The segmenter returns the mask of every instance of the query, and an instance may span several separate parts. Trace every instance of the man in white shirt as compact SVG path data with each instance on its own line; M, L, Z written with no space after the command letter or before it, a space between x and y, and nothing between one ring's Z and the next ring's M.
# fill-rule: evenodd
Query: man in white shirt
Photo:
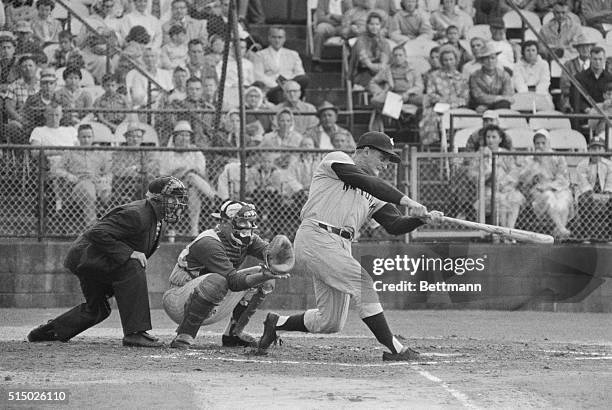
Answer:
M168 70L158 68L159 56L157 49L150 48L146 48L143 53L144 71L156 81L164 90L158 90L156 86L152 84L151 102L158 102L158 97L161 91L169 91L173 88L172 73ZM148 87L149 79L135 69L128 72L126 76L126 84L128 95L134 107L140 107L148 104Z
M118 33L120 38L124 39L127 35L132 27L137 26L143 26L151 37L151 41L150 45L155 49L160 49L162 44L162 32L160 20L147 11L147 0L133 0L134 9L122 17L119 27L120 32Z
M239 52L242 62L242 83L238 82L238 68L233 47L230 48L229 57L227 62L227 66L224 91L224 103L231 107L237 107L239 104L239 100L238 91L241 85L241 84L248 88L254 81L254 67L253 63L245 58L247 47L246 41L241 39L239 42ZM220 61L216 66L217 78L221 78L223 65L223 61Z
M280 27L270 27L268 35L269 46L263 50L256 53L254 58L255 80L263 82L268 88L267 97L269 101L275 104L280 103L283 97L283 91L280 85L288 80L293 80L299 83L303 94L309 82L308 78L305 74L301 58L297 52L283 47L286 40L285 30Z
M188 15L188 5L186 0L172 0L171 7L172 15L170 19L165 22L162 26L163 40L162 42L164 45L170 43L169 30L174 25L182 26L186 31L188 41L196 38L200 39L203 44L207 44L208 40L207 24L207 20L196 20Z
M62 147L79 145L77 134L77 130L73 127L59 126L63 113L61 105L51 104L45 108L45 118L46 122L45 126L34 128L29 139L30 145L37 146L51 146ZM47 160L49 164L49 169L53 172L57 169L62 159L61 151L47 150L45 152ZM38 156L41 151L36 150L32 151L32 156Z
M502 18L493 20L490 24L490 30L492 39L490 42L499 53L498 57L498 61L505 67L511 70L513 69L515 59L513 47L507 39L506 36L506 30L504 22Z

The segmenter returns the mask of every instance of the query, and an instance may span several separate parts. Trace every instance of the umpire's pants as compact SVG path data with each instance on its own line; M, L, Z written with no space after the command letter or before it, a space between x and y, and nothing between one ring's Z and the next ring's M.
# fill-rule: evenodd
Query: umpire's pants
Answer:
M147 281L145 270L137 260L131 259L127 262L109 274L91 271L75 273L78 278L86 301L53 320L54 330L60 340L66 341L107 318L111 311L108 298L114 296L117 302L124 335L152 329L151 323Z

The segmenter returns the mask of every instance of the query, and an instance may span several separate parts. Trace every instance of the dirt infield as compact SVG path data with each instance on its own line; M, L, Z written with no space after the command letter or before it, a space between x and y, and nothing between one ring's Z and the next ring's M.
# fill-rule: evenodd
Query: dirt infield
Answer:
M12 310L0 310L0 408L289 408L565 408L609 408L612 397L612 315L527 312L460 311L393 311L388 313L393 330L406 337L406 343L424 353L425 361L418 363L385 363L381 361L382 350L352 311L345 331L336 335L284 334L284 345L273 348L268 356L252 356L247 349L220 348L219 334L225 325L221 323L202 330L198 338L199 349L185 352L167 348L151 349L123 348L120 343L121 331L116 312L104 323L67 343L28 343L23 341L30 328L58 314L60 310ZM43 389L67 391L68 403L8 401L9 392ZM154 334L169 342L175 327L162 311L153 311ZM247 330L260 334L263 314L259 312Z

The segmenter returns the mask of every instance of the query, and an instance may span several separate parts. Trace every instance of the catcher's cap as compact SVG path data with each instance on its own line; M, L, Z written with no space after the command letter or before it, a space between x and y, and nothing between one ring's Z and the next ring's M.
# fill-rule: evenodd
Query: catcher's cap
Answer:
M357 144L357 149L366 147L370 147L387 154L392 162L396 163L400 163L400 157L393 151L394 147L393 139L384 133L375 131L371 131L362 135L359 140Z
M219 212L210 214L212 217L223 220L232 221L234 226L239 229L246 228L256 228L254 222L258 216L254 205L239 201L229 200L221 205Z

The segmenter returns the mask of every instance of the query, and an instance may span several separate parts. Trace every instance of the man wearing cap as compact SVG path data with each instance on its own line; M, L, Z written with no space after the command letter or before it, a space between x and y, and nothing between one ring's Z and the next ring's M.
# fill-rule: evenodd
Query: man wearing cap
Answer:
M292 112L309 113L313 113L318 112L312 104L302 101L300 98L302 90L299 83L295 81L286 81L283 86L285 100L275 106L277 112L285 108L289 108ZM317 125L317 118L313 115L296 115L294 119L294 130L303 135L307 129Z
M603 156L593 156L580 161L576 167L577 185L575 189L575 194L578 198L578 223L573 230L576 236L586 240L610 241L612 218L612 162ZM591 141L588 149L590 153L606 153L605 139L594 137Z
M45 120L44 111L46 107L53 103L59 103L55 97L55 92L57 81L55 70L51 68L43 68L40 73L40 91L37 93L28 97L25 102L23 109L23 126L25 135L30 135L32 131L35 127L39 127L45 125Z
M569 8L566 0L557 0L552 9L553 17L547 24L543 25L539 33L543 40L558 57L566 60L575 57L575 51L572 46L583 32L580 24L571 19L569 15ZM541 43L540 47L541 54L551 60L551 58L546 47Z
M479 53L476 57L482 65L480 69L471 74L469 82L471 101L471 105L477 112L481 113L488 109L510 108L513 101L513 97L514 91L510 75L503 69L498 68L498 57L499 51L493 49L491 45L487 44Z
M360 317L381 344L390 351L383 353L383 360L398 361L418 360L419 353L403 345L393 334L388 325L371 277L361 265L351 254L351 243L363 225L372 218L392 234L399 235L409 232L426 223L437 220L442 214L436 211L428 212L425 206L411 199L377 176L384 170L389 162L400 163L400 158L394 151L393 140L381 132L367 132L359 138L356 151L352 157L345 153L338 151L327 154L317 168L313 177L308 199L301 212L302 222L296 234L294 243L296 260L294 273L312 275L317 308L289 316L283 316L269 312L264 323L264 332L259 342L259 353L264 354L277 337L277 331L298 331L314 333L333 333L341 331L346 321L350 298L354 299ZM403 217L395 205L407 206L414 217Z
M482 114L482 128L476 131L470 135L466 143L466 151L479 151L481 147L486 147L485 136L485 130L491 125L499 126L499 115L496 111L488 110ZM512 144L510 138L506 135L504 139L502 135L502 144L499 146L508 150L512 150Z
M43 50L43 45L41 40L34 36L30 23L24 20L22 20L17 22L13 31L16 33L16 55L30 54L33 55L38 63L44 63L48 60Z
M324 101L317 109L317 113L320 121L318 125L308 128L304 134L304 137L312 139L316 148L325 149L333 149L335 146L331 143L336 134L344 134L351 150L355 148L354 138L349 131L341 127L336 124L338 115L338 108L328 101Z
M124 333L123 345L138 347L162 347L162 342L147 333L152 329L150 314L146 269L148 260L157 249L166 224L179 222L186 204L186 189L182 182L173 177L160 177L149 184L146 198L114 208L79 236L70 249L64 263L65 267L78 277L85 300L82 304L31 331L27 336L29 342L66 341L104 320L110 315L111 310L108 299L114 296L116 301Z
M502 18L492 20L490 24L491 39L489 43L495 50L499 51L498 60L502 65L510 70L513 70L515 59L515 52L511 43L506 39L506 29L505 24Z
M578 51L578 56L565 62L564 65L569 72L571 76L575 77L575 75L589 68L590 66L590 53L591 49L596 43L590 40L583 34L578 36L572 46ZM570 102L570 97L571 83L567 75L564 71L561 73L560 84L561 94L559 104L561 112L571 112L572 108Z

